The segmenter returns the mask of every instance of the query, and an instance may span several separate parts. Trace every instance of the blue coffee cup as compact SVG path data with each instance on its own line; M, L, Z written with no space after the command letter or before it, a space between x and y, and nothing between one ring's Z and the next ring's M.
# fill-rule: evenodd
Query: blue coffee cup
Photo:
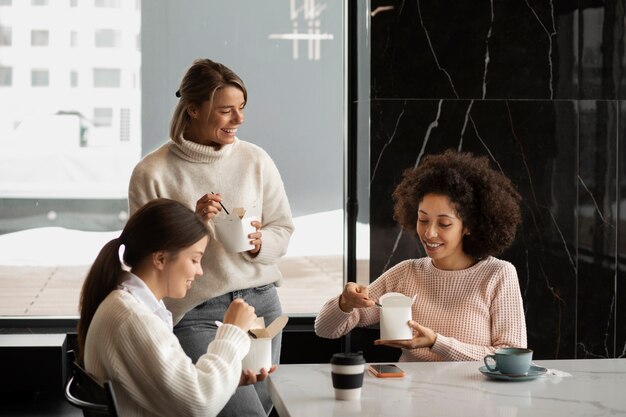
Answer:
M498 348L493 355L486 355L484 358L484 363L487 369L492 372L499 372L503 374L511 374L520 375L527 374L531 366L533 351L530 349L509 347L511 348ZM492 359L494 363L492 366L487 359Z

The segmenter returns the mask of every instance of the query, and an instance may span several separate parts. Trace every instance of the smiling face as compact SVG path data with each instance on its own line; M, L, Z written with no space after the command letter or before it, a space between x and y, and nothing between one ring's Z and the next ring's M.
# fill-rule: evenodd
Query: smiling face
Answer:
M175 255L170 253L166 255L163 271L165 287L163 297L183 298L186 294L196 276L202 275L203 271L201 265L201 260L208 242L208 238L206 236L194 244L180 251Z
M463 236L467 231L452 204L447 196L435 194L426 194L420 203L418 208L417 233L427 254L437 268L447 270L455 270L464 269L474 263L473 259L463 251Z
M224 145L233 143L238 128L244 121L244 113L245 101L243 92L238 88L231 86L227 86L216 90L212 102L209 100L204 101L201 106L191 104L187 110L190 117L190 122L185 134L185 139L198 143L214 147L219 149Z

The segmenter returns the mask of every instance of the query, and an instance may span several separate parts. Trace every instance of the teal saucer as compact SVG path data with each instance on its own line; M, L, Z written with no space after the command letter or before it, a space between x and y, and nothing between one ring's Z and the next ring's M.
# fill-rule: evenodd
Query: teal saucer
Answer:
M490 371L486 366L482 366L478 369L482 374L490 378L498 380L513 381L523 381L535 379L546 374L547 370L546 368L533 365L532 364L527 374L504 374L498 371Z

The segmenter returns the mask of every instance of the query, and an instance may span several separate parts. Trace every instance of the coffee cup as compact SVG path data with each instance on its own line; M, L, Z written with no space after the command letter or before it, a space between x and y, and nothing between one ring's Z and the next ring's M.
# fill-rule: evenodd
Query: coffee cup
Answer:
M533 351L531 349L510 347L508 348L498 348L493 355L486 355L484 358L484 363L487 369L492 372L499 372L502 374L508 374L523 375L528 373L532 362ZM494 364L492 366L488 360L493 360Z
M331 361L331 373L332 381L335 392L335 399L340 400L355 400L360 399L363 382L365 366L365 361L360 351L355 353L337 353L332 356Z

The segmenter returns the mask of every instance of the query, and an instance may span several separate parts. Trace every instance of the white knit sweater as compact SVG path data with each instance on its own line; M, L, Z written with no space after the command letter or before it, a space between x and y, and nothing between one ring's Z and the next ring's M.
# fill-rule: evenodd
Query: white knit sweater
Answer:
M246 253L228 253L216 238L213 221L209 222L211 238L202 261L204 274L196 280L185 298L180 300L165 299L166 306L172 311L175 324L188 311L208 299L232 291L261 286L271 283L279 285L282 277L276 263L285 254L293 228L290 208L281 177L275 165L267 153L258 146L235 138L235 142L218 150L211 147L184 140L180 146L171 140L143 158L134 169L129 186L129 202L131 215L141 206L154 198L165 197L180 201L195 210L196 201L206 193L220 193L226 208L250 207L255 203L262 203L262 247L257 257L251 257Z
M390 269L368 286L369 299L377 300L387 292L398 292L417 299L412 306L412 320L437 332L436 343L430 348L421 348L409 350L402 349L401 361L453 361L482 360L485 355L492 354L498 347L526 347L527 341L525 318L516 270L512 264L489 256L468 269L451 271L437 269L429 257L404 261ZM357 309L345 314L339 307L337 296L323 306L315 322L315 331L320 337L337 338L356 328L380 322L380 309L376 307Z
M225 324L218 329L216 337L195 365L182 349L178 340L163 321L130 293L123 290L115 290L108 295L98 308L87 333L84 356L85 368L99 380L112 379L121 415L126 417L143 416L215 416L231 397L238 385L241 373L241 360L247 354L250 344L249 337L238 327Z

